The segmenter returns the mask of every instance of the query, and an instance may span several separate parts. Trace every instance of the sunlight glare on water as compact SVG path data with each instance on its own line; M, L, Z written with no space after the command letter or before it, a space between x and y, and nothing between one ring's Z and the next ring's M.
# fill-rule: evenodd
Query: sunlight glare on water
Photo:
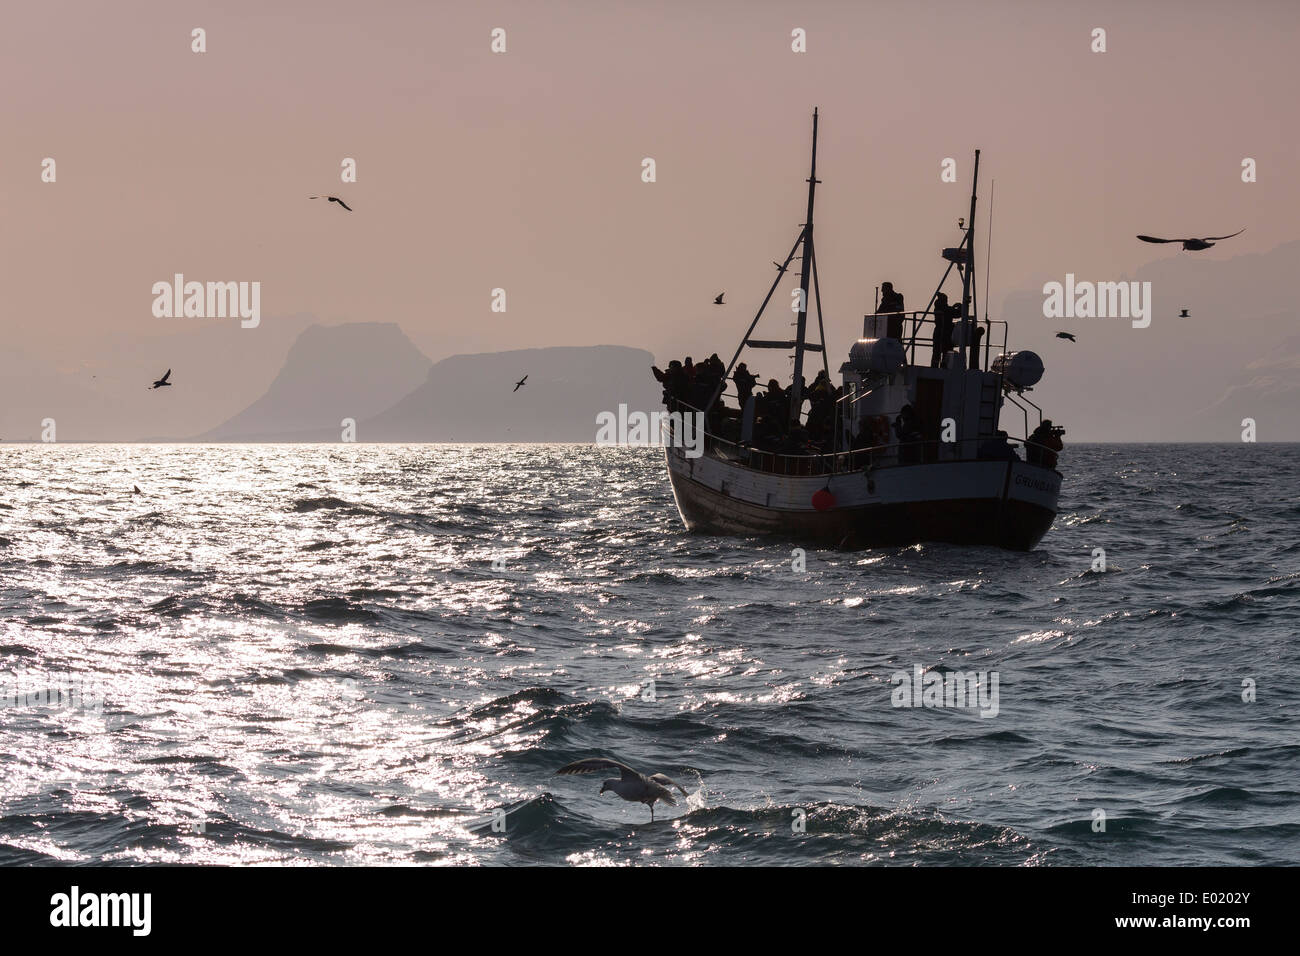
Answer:
M845 553L808 549L806 570L793 571L789 543L694 536L681 529L658 452L583 446L325 445L58 445L0 447L0 590L5 606L0 668L7 688L54 688L54 698L13 697L0 711L0 861L269 863L664 862L1099 863L1296 862L1297 687L1289 680L1249 707L1240 702L1240 678L1292 672L1300 584L1295 447L1081 446L1071 449L1060 518L1034 553L928 545ZM999 671L998 716L892 707L890 675L916 667ZM694 794L655 812L599 793L599 777L554 777L563 763L602 754L679 779ZM1105 804L1122 838L1091 840L1089 812ZM1245 476L1231 491L1203 494L1225 466ZM1106 574L1089 570L1093 547L1111 556ZM791 836L793 809L807 811L808 833Z

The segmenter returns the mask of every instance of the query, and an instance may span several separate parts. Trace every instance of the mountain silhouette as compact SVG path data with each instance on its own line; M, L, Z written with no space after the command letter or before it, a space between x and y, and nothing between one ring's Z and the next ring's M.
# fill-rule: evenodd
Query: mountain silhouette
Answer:
M556 347L451 356L433 365L393 323L356 323L330 327L315 325L303 330L265 394L221 425L195 438L201 441L340 441L344 418L356 421L356 442L593 442L597 436L596 414L627 404L629 411L652 412L660 408L661 392L649 370L655 358L648 351L620 346ZM527 387L516 392L512 386L527 373Z
M313 325L302 332L291 347L283 365L264 395L226 422L196 437L201 441L282 441L307 433L315 434L318 440L338 440L344 418L359 421L386 408L420 384L432 364L394 323L350 323L334 326Z
M649 370L655 359L649 351L621 346L602 345L582 347L556 347L452 356L432 366L424 383L391 407L358 425L358 441L493 442L594 442L597 433L596 416L603 410L617 414L620 403L635 411L652 412L661 408L661 391ZM527 373L527 387L515 393L512 385Z
M1235 423L1239 427L1245 418L1256 420L1258 441L1287 441L1296 439L1295 417L1300 414L1300 336L1293 336L1281 342L1269 355L1252 362L1241 370L1217 401L1204 410L1211 418L1221 420L1226 415L1225 428Z

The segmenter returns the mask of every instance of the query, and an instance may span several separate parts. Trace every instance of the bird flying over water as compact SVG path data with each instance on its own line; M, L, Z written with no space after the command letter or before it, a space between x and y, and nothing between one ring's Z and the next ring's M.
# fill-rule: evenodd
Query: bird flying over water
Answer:
M525 384L528 377L527 373L523 378L516 383L512 392L517 392L521 386Z
M1138 235L1137 239L1150 243L1166 243L1175 242L1182 243L1183 250L1190 251L1199 251L1212 247L1216 242L1237 236L1242 233L1244 229L1227 236L1199 238L1177 239L1167 239L1142 235Z
M168 380L172 371L169 368L166 373L159 379L154 382L150 388L152 389L156 389L160 387L168 387L172 385Z
M308 199L319 199L323 198L328 200L330 202L337 203L344 209L348 211L352 211L350 207L340 198L333 196L312 196Z
M1067 332L1061 331L1056 332L1056 338L1067 339L1072 342L1076 341L1074 334Z
M714 300L714 304L720 305L725 304L723 300L726 291L718 294Z
M644 803L650 808L652 822L654 819L654 802L661 800L673 806L677 803L670 789L674 787L685 796L690 797L682 786L660 772L647 776L620 762L607 758L589 758L571 763L556 771L556 775L585 774L607 769L619 770L622 777L608 779L603 782L600 793L611 790L626 801Z

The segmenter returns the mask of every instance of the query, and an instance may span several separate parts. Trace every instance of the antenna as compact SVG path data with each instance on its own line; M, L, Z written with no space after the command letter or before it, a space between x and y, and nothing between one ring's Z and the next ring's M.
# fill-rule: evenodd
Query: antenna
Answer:
M798 313L795 343L794 363L790 393L790 423L796 426L803 399L802 390L802 377L809 295L814 256L813 221L816 178L816 164L818 121L819 111L815 107L813 117L812 150L806 220L802 236L802 266L800 282L800 307Z
M965 267L962 271L962 300L961 327L963 340L962 351L968 368L974 368L977 352L973 333L978 313L978 304L975 298L977 287L975 280L975 268L976 260L974 231L976 227L976 211L980 150L976 148L968 222L965 239L967 249Z
M986 278L985 301L985 321L987 326L989 315L989 286L991 267L991 239L993 212L993 196L996 182L994 178L990 184L989 209L989 221L987 233L986 252Z

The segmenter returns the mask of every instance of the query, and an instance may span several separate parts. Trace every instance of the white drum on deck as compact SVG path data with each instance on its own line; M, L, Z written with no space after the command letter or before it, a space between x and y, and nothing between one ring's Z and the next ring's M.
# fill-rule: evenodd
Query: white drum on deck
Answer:
M899 340L890 338L878 338L876 339L860 339L851 347L849 361L855 371L893 372L902 368L906 361L905 348Z
M993 361L992 370L1002 375L1009 383L1018 388L1028 388L1038 383L1044 374L1044 366L1040 357L1032 351L1025 350L1000 355Z

